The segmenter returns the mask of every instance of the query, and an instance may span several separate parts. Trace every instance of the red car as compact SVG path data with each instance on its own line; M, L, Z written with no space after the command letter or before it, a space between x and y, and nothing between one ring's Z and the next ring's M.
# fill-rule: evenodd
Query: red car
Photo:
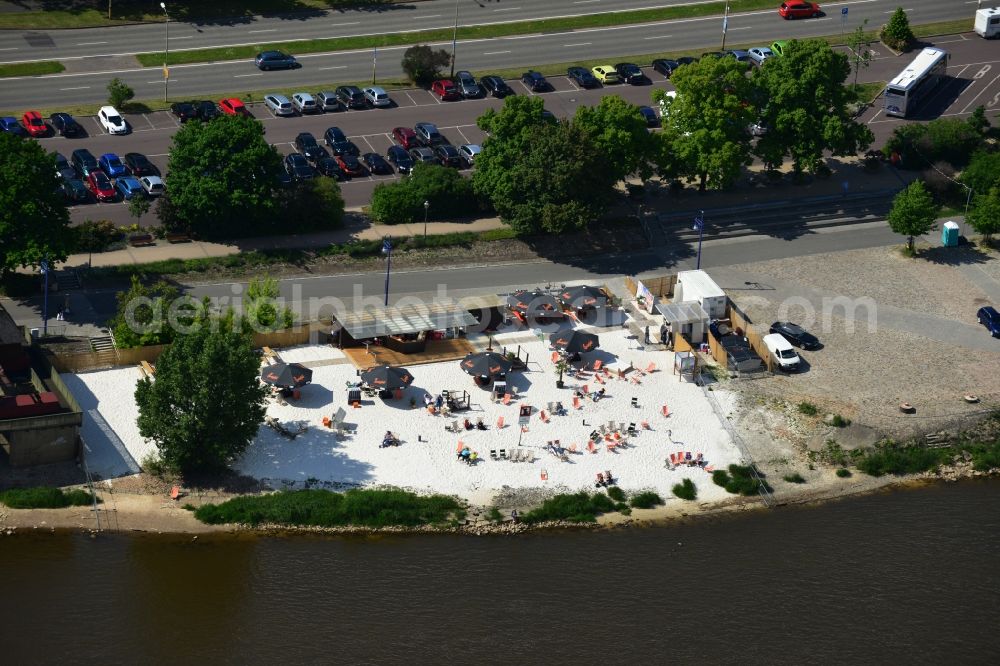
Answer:
M406 127L397 127L392 130L391 134L393 140L407 150L420 145L413 129Z
M431 91L442 100L452 101L456 100L460 100L462 96L460 91L456 84L451 79L443 79L432 82Z
M239 115L251 117L251 115L239 98L228 98L220 101L219 106L224 114L234 116Z
M113 201L116 197L116 191L107 175L103 171L95 170L90 172L86 180L86 188L100 201Z
M785 19L817 17L821 14L820 7L817 3L809 2L802 0L789 0L780 5L778 9L779 15Z
M49 129L42 118L39 112L31 110L24 113L22 117L22 122L28 134L34 137L42 137L47 135Z

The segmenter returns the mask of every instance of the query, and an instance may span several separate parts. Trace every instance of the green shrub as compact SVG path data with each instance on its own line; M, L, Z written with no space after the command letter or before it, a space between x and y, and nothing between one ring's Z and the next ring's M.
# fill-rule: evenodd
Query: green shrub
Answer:
M626 505L620 508L619 511L623 516L630 516L633 510Z
M850 419L845 418L838 414L834 414L830 424L835 427L842 428L847 426L851 423Z
M965 120L953 118L938 118L926 123L915 123L897 127L886 143L884 150L885 154L898 153L901 158L900 167L904 169L923 169L942 161L958 169L964 167L982 143L982 136L975 127Z
M625 495L624 491L620 488L616 486L612 486L607 488L607 494L610 498L616 502L623 502L625 499Z
M930 449L918 446L902 446L894 444L886 444L864 454L856 463L859 469L869 475L878 477L887 474L897 475L918 473L934 470L945 461L948 452L941 449Z
M971 447L971 451L973 467L978 471L988 471L995 468L1000 468L1000 439L990 444L987 444L980 447Z
M982 194L987 193L992 187L1000 186L1000 152L977 150L973 155L968 165L962 172L959 181L971 188L975 193Z
M806 482L805 478L801 476L801 473L795 473L783 476L783 479L787 482L792 483L801 484Z
M486 514L486 518L492 522L502 522L503 518L502 514L496 506L492 506Z
M91 493L80 489L65 491L58 488L48 487L37 487L24 489L13 489L0 492L0 503L15 509L46 508L62 508L70 506L86 506L92 504L94 499Z
M752 467L732 464L725 470L714 470L713 475L713 482L731 493L746 496L757 494L760 488L770 491L770 487L766 482L757 480L754 475Z
M697 489L694 483L686 477L682 482L673 486L672 491L674 495L681 499L691 501L695 500L697 497Z
M368 490L355 489L342 493L320 490L284 491L268 495L238 497L219 504L207 504L195 510L195 515L200 521L210 524L238 523L256 525L263 523L290 525L331 527L336 526L354 526L373 527L402 526L411 527L464 518L465 512L455 498L442 495L421 496L411 492L393 489L376 489Z
M837 468L836 475L841 478L846 478L851 477L851 471L845 468Z
M528 512L523 518L523 522L536 523L546 521L564 520L570 522L595 522L597 515L615 510L615 503L607 495L600 493L591 494L582 491L574 494L560 494L548 499L539 507Z
M818 412L818 408L813 404L809 402L800 402L798 405L798 409L799 413L809 416L815 416Z
M372 195L369 213L376 222L384 224L395 224L419 222L426 218L431 221L470 217L480 210L479 200L473 191L471 181L463 177L454 169L448 167L418 163L407 178L393 182L385 182L377 185ZM425 201L430 205L425 208Z

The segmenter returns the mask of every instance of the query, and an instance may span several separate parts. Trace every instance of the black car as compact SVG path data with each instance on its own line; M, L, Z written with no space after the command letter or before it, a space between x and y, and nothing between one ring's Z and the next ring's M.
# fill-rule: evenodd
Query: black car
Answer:
M355 109L367 109L367 102L362 90L354 86L341 86L335 89L336 96L343 106Z
M370 172L374 174L392 174L393 170L389 163L380 155L374 152L364 153L361 159Z
M796 324L789 322L775 321L770 328L770 333L776 333L780 334L784 337L793 345L808 350L813 350L818 349L821 345L817 338Z
M480 83L487 93L495 97L500 98L513 94L513 91L505 82L502 77L494 75L489 75L481 78Z
M213 101L201 100L192 103L196 110L197 115L200 120L207 122L221 115L217 106Z
M678 66L692 64L699 61L699 59L695 57L690 57L686 56L684 57L680 57L676 59Z
M309 161L315 161L326 155L326 151L318 143L313 135L308 132L302 132L297 135L294 141L294 146L298 151L306 156Z
M660 126L660 120L654 110L648 106L641 106L638 110L644 119L648 127L656 127Z
M87 203L90 199L89 192L83 182L77 178L72 178L63 181L61 187L66 201L70 203Z
M291 153L285 157L284 164L286 172L297 181L307 180L313 178L314 174L313 168L309 164L307 160L303 155L296 153Z
M289 188L293 186L295 181L288 173L283 170L281 170L276 173L276 179L280 188Z
M324 139L328 146L333 147L333 143L345 142L348 140L346 135L338 126L328 127L324 134Z
M619 63L615 65L615 69L622 81L628 84L635 85L642 85L651 82L644 74L639 66L633 63Z
M144 176L155 176L159 175L159 170L148 159L145 155L139 153L131 152L123 155L123 162L131 175L137 178Z
M90 151L86 149L77 149L72 152L71 157L71 162L77 173L82 178L86 178L91 171L99 170L98 161Z
M271 50L258 53L255 58L255 63L258 68L264 71L274 69L288 69L295 68L300 66L296 59L292 56L276 50Z
M453 145L445 143L437 145L434 149L435 156L442 166L448 166L460 169L463 165L463 161L459 152Z
M521 79L522 83L530 90L533 92L542 92L550 90L551 86L544 76L539 72L531 70L522 74Z
M567 76L575 82L578 86L585 88L590 88L599 86L599 82L588 69L581 67L570 67L567 71Z
M170 110L175 117L183 123L198 118L197 110L194 105L188 102L178 102L171 105Z
M680 65L679 61L667 59L654 59L652 63L653 70L661 74L666 78L670 78L672 74Z
M406 150L401 146L394 144L387 149L386 156L387 161L393 165L399 173L406 174L411 171L414 163L412 158Z
M51 115L50 122L56 132L65 137L75 137L83 135L83 128L70 114L59 112Z
M360 150L356 144L348 140L331 143L330 146L334 156L349 155L356 157L360 156Z
M340 167L336 159L332 157L326 156L317 160L315 164L315 169L322 175L335 178L339 181L345 180L347 176Z
M70 164L66 157L57 152L53 154L55 162L57 177L60 181L64 181L78 178L75 170Z

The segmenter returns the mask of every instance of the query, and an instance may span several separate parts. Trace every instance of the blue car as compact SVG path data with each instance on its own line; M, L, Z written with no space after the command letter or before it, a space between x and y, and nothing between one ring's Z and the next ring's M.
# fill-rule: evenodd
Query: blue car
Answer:
M142 198L146 196L145 190L137 179L131 176L125 176L117 179L115 185L116 189L121 195L124 200L130 200L136 197Z
M992 337L1000 337L1000 313L992 306L981 307L977 312L977 319L979 323L986 327Z
M0 117L0 131L8 132L17 136L27 137L27 132L14 117Z
M125 166L117 155L113 153L107 153L101 155L98 161L99 167L105 174L111 178L118 178L127 175L127 171Z

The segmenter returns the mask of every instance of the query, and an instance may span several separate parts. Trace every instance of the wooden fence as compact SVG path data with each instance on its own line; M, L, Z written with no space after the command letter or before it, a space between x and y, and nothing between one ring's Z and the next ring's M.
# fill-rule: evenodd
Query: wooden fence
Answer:
M740 328L748 343L754 351L763 361L768 370L773 372L773 361L769 351L763 341L763 336L757 328L741 310L730 300L727 306L727 313L730 320L730 324L733 329Z
M661 298L672 298L677 279L676 273L652 278L645 278L641 280L642 282L653 295ZM624 280L626 288L633 297L637 291L637 280L627 275Z

